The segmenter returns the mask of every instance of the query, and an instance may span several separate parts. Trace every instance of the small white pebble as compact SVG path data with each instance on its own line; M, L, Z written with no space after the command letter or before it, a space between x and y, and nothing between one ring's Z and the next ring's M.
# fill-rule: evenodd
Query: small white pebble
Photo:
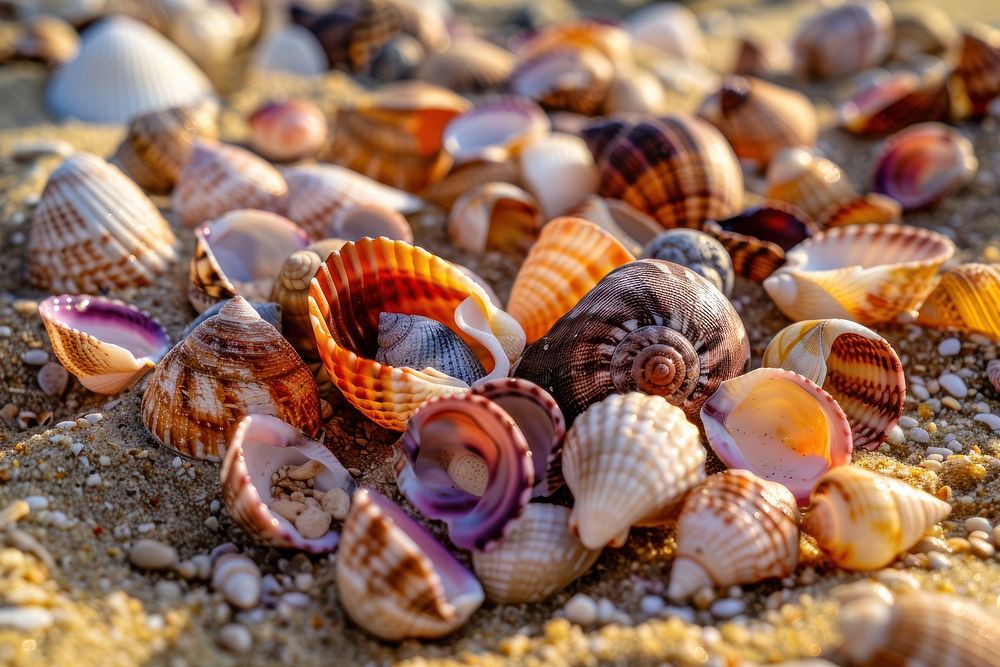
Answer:
M566 617L570 622L583 626L589 626L596 623L598 616L598 611L596 602L589 596L582 593L578 593L571 598L566 604L564 610Z
M612 602L606 598L601 598L597 604L598 623L605 624L612 622L616 614L617 610Z
M101 475L97 473L93 473L88 476L85 483L87 487L96 487L101 485L102 481Z
M915 590L920 589L920 584L918 580L910 574L893 569L889 568L878 571L875 575L877 580L892 590L897 591L904 588Z
M932 459L925 459L927 460L921 461L920 466L924 468L933 472L940 472L943 468L942 462Z
M726 598L714 601L710 607L710 611L715 618L728 619L743 613L745 607L745 603L742 599Z
M971 552L976 556L982 559L990 558L995 554L996 550L992 544L986 540L976 537L970 537L969 540Z
M932 551L927 554L928 559L928 563L931 569L937 571L950 568L951 562L949 558L944 554L938 551Z
M105 455L101 455L98 460L99 465L103 467L109 466L111 462L110 456Z
M131 563L137 568L155 570L161 570L173 568L178 560L177 552L172 546L156 540L148 539L140 539L134 543L129 555Z
M55 424L54 429L62 431L67 431L71 430L76 427L76 422L71 420L64 420L66 421L61 421Z
M643 614L651 616L659 613L665 606L665 602L660 596L652 595L645 595L640 601L640 608Z
M959 376L953 373L943 373L939 378L939 383L948 393L956 398L965 398L968 394L968 389L963 379Z
M209 516L204 522L205 527L212 531L217 531L219 527L219 523L218 519L214 516Z
M930 441L930 436L927 430L920 427L913 427L908 433L908 437L915 442L925 444Z
M217 637L218 644L224 649L232 653L239 654L245 653L251 649L253 644L253 639L252 634L246 626L235 623L229 623L221 628Z
M919 422L915 419L911 417L905 415L899 418L898 425L902 428L907 429L911 429L918 426Z
M61 511L48 512L47 519L49 524L57 528L65 528L69 523L68 517Z
M311 591L315 583L315 579L312 574L305 572L295 575L294 584L296 590L307 593Z
M13 331L11 327L7 326L0 326L0 338L8 338L12 335Z
M195 565L197 579L208 579L211 574L212 568L212 561L210 556L206 554L199 554L191 557L191 562Z
M962 345L960 340L952 337L942 340L938 345L938 353L942 356L954 356L960 353Z
M945 457L940 454L935 453L928 455L927 460L938 462L943 462Z
M950 449L941 447L937 447L931 446L926 449L926 453L929 455L938 455L943 459L948 457L953 453Z
M33 366L42 366L48 362L49 356L45 350L41 349L33 349L25 351L21 355L21 359L23 363Z
M98 412L99 413L90 413L83 418L91 425L95 425L104 419L103 414Z
M30 510L33 511L38 511L48 509L49 505L49 501L47 497L40 495L33 495L27 497L24 499L27 503Z
M143 534L152 531L155 527L155 522L146 522L141 524L137 528L137 533Z
M218 513L221 508L221 503L217 500L212 500L209 507L211 513L215 514Z
M965 520L964 525L967 531L971 532L976 531L981 531L989 534L992 530L992 526L989 520L983 517L977 516L973 517L970 517Z
M905 440L905 434L898 424L893 426L890 430L888 434L888 441L894 444L902 444Z
M297 531L306 539L317 539L326 534L329 530L332 519L331 515L315 507L307 506L305 510L295 519L295 526Z
M922 401L930 398L930 393L927 388L923 385L912 385L908 387L909 391L913 396Z
M177 564L174 571L182 578L186 580L194 579L197 576L198 570L194 563L190 560L185 560Z

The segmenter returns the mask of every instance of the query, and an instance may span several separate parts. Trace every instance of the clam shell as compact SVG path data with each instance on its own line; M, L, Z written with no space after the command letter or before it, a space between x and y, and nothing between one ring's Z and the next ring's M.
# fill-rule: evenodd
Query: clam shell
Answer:
M868 136L883 136L903 129L916 123L948 120L950 105L950 97L943 72L922 78L910 71L900 71L871 79L839 107L841 127L851 132Z
M649 242L643 250L642 257L669 261L687 267L707 279L710 283L727 296L731 295L735 279L732 261L725 247L710 235L693 229L675 229L665 231Z
M979 116L986 115L991 101L1000 96L1000 29L985 25L979 24L964 32L959 59L955 72L960 89L957 93L960 114Z
M645 245L662 232L662 228L657 221L623 201L604 198L593 194L579 206L572 209L568 215L585 219L597 225L612 235L633 255L638 256Z
M350 513L345 523L336 571L338 596L349 616L368 632L383 639L396 641L408 638L435 638L449 634L461 626L484 601L484 591L474 576L425 530L396 505L373 490L360 489L354 494Z
M879 64L886 58L892 46L893 30L893 17L889 6L880 0L862 0L820 9L801 23L792 41L795 70L798 75L821 79L842 77L859 72Z
M372 61L386 43L403 30L404 18L398 6L387 0L346 0L325 11L315 11L309 4L293 3L291 7L291 17L293 21L309 30L315 37L324 51L330 67L356 73L368 73Z
M364 237L384 237L403 240L412 243L413 239L413 231L407 219L397 211L380 204L370 203L360 203L340 207L332 215L326 236L344 240L357 240Z
M548 49L528 57L523 57L510 76L510 88L515 94L534 100L548 110L562 110L588 115L598 113L614 74L615 67L609 59L597 50L582 47L564 46Z
M256 48L252 60L252 65L256 70L286 72L306 77L319 75L327 71L328 63L321 45L311 32L299 25L285 25L262 40Z
M505 83L516 65L516 57L504 48L471 36L463 36L455 41L447 50L429 55L418 67L415 73L416 78L459 93L476 93L500 87Z
M562 456L564 478L575 499L569 522L570 528L586 548L598 550L608 545L619 547L625 543L630 527L640 524L654 525L693 487L704 478L705 451L700 444L698 428L688 422L682 409L668 403L663 397L631 392L623 395L612 395L592 405L577 418L567 434Z
M293 99L282 102L274 102L265 104L256 110L248 119L250 130L250 145L257 152L269 160L276 161L293 161L307 157L317 152L327 139L327 120L321 109L313 103L303 99Z
M378 338L378 349L374 360L380 364L398 367L407 367L417 370L432 368L447 375L457 378L470 385L486 375L486 371L470 347L463 342L460 337L445 325L426 317L383 312L379 315Z
M941 328L955 328L988 336L1000 341L1000 270L990 265L971 263L961 265L942 273L939 281L919 309L918 324Z
M536 104L527 99L513 96L502 96L485 101L449 122L444 131L443 142L444 148L452 157L455 165L476 161L502 162L517 154L521 148L541 136L547 135L551 128L549 120L544 111Z
M668 589L668 597L681 602L700 589L707 587L716 588L755 583L766 579L786 577L795 571L798 558L800 514L794 496L781 484L764 480L745 470L729 470L709 477L689 493L684 501L678 521L677 546Z
M794 372L776 368L761 368L722 383L718 390L702 407L701 414L709 444L727 468L747 469L763 479L783 484L804 505L817 480L828 470L849 464L852 447L851 427L844 412L832 397L810 380Z
M240 420L248 414L270 414L309 434L315 434L321 426L319 399L315 382L309 370L291 347L272 326L263 321L242 297L237 296L172 349L155 369L143 398L141 408L143 421L152 438L172 451L199 459L220 459Z
M174 234L156 207L137 186L113 166L88 153L77 153L67 158L50 176L34 213L28 242L27 271L29 281L38 287L54 291L93 292L148 285L165 273L176 258Z
M718 240L728 251L736 274L760 283L785 262L786 252L815 233L818 228L804 212L783 202L769 201L761 205L750 208L726 220L706 222L703 228L705 232Z
M543 223L542 213L536 200L529 194L515 185L495 182L471 188L456 201L450 212L447 223L448 235L455 247L477 253L483 253L489 249L508 253L524 255L536 240Z
M115 394L128 388L155 366L170 348L169 338L161 326L147 314L120 301L86 295L64 295L45 299L39 305L39 314L44 324L56 356L64 367L76 376L87 389L98 393Z
M851 466L844 466L827 472L812 490L809 507L802 522L803 531L815 538L820 548L837 567L853 570L874 570L887 566L913 545L933 526L947 517L951 510L950 504L896 479Z
M896 60L905 61L922 54L948 56L957 50L961 42L961 36L954 22L943 8L927 4L912 5L899 7L893 10L894 26L894 40L892 56Z
M880 336L864 326L842 319L800 321L783 329L772 339L763 355L762 366L782 368L800 374L820 386L833 397L844 411L851 425L854 448L875 449L884 441L903 413L906 385L901 362L890 344Z
M597 173L593 158L583 141L576 137L559 132L536 139L524 148L520 156L521 178L525 186L535 197L541 206L546 219L551 219L565 213L582 202L595 191L597 184Z

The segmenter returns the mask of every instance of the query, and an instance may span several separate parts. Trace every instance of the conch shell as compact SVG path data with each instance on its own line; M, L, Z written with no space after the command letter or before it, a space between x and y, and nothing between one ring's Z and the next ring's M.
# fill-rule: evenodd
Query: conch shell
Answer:
M965 331L979 333L1000 340L1000 269L990 265L972 263L961 265L942 273L939 281L919 309L918 324L941 328L955 328Z

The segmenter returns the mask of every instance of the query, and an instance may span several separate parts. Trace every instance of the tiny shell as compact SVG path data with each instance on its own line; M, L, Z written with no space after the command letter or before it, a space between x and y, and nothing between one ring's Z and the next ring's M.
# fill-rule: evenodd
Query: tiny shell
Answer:
M676 229L665 231L647 244L643 251L642 257L669 261L687 267L705 278L727 296L731 295L735 279L732 261L725 247L710 235L691 229Z
M1000 270L992 265L970 263L961 265L942 273L939 281L919 309L918 324L941 328L954 328L982 334L1000 341Z
M311 102L299 99L292 99L284 102L274 102L265 104L256 110L248 119L250 130L250 143L253 149L269 160L278 161L293 161L307 157L317 152L327 139L327 122L322 110Z
M820 79L841 77L861 71L880 64L888 54L892 46L893 28L893 16L888 5L880 0L862 0L820 9L801 23L792 42L796 74Z
M515 94L534 100L549 110L562 110L589 115L598 112L603 102L614 73L614 66L611 61L597 50L578 47L565 47L546 50L522 60L510 75L510 87Z
M812 235L819 229L803 211L782 202L768 201L761 205L750 208L733 217L720 221L707 221L703 227L704 231L720 241L729 253L736 274L756 282L763 281L785 262L786 252Z
M851 132L867 136L881 136L895 132L917 123L948 120L951 99L946 84L946 77L942 67L938 73L930 73L923 77L909 71L899 71L871 78L838 108L841 126Z
M537 202L531 195L514 185L506 183L489 183L470 189L456 201L449 214L447 225L448 235L455 247L475 253L482 253L489 249L508 253L524 255L536 240L543 223L542 215Z
M560 133L553 133L536 139L524 148L520 156L521 177L526 187L538 201L547 220L565 214L572 208L582 203L598 186L596 170L593 157L582 140L577 137Z
M250 558L243 554L229 552L223 554L213 563L212 580L212 588L222 594L226 601L234 607L241 610L247 610L255 608L259 604L263 587L262 576L260 569Z
M516 65L516 57L504 48L471 36L461 36L446 51L430 54L416 70L415 77L432 84L453 90L459 93L477 93L502 86L507 80Z
M547 135L551 128L549 119L538 105L528 99L511 96L501 96L483 102L449 122L445 129L443 139L445 150L451 154L456 165L478 160L500 162L517 155L521 148L540 136Z
M382 311L379 315L378 336L378 350L375 356L375 362L395 367L408 367L419 371L430 367L447 375L457 378L470 385L486 375L485 370L473 351L447 326L429 318Z

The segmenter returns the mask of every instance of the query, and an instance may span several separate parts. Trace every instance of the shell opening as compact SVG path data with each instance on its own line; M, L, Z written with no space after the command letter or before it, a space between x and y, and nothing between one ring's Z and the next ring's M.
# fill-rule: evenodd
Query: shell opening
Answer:
M478 426L474 419L457 411L439 413L420 428L420 450L414 464L415 471L429 488L441 491L460 491L479 497L484 495L490 481L491 475L487 462L478 451L485 445L481 441L486 435ZM462 451L456 447L456 442L461 442Z
M728 430L744 443L743 450L750 460L762 460L777 450L794 456L790 464L797 467L814 463L819 467L825 467L829 454L830 429L826 416L811 394L799 387L782 380L767 380L757 385L753 393L741 402L723 421ZM780 414L782 418L775 423L770 418L775 414ZM784 481L788 479L786 472L782 477ZM777 465L781 471L782 462Z
M79 331L95 338L105 344L109 344L125 350L138 360L147 359L154 363L158 362L170 348L169 340L164 330L156 323L139 312L124 305L103 299L84 296L65 296L46 299L39 305L42 317Z

